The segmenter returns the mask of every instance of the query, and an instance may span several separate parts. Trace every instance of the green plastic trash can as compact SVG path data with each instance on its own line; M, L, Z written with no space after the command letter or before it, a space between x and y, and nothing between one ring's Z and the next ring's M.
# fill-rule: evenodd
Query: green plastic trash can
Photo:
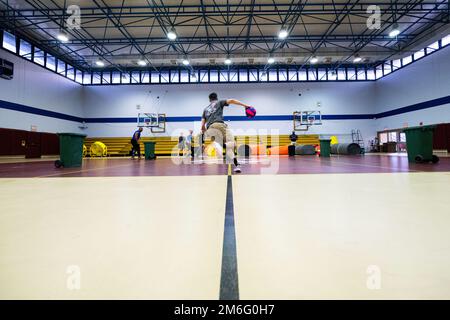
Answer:
M440 159L435 155L433 155L433 135L435 126L421 126L417 127L406 128L403 130L406 136L406 145L408 157L408 162L430 162L437 163Z
M148 160L152 160L156 159L155 150L155 148L156 142L144 142L145 152L145 159Z
M83 145L86 135L73 133L58 133L60 145L60 160L55 160L55 166L58 168L63 167L67 168L74 167L80 167L82 163L83 151Z
M330 157L331 143L331 139L320 139L320 156L323 157Z

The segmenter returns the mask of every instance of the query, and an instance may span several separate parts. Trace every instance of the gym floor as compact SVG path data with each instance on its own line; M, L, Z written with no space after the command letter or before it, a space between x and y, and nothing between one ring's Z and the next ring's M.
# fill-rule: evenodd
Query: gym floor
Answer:
M442 157L438 164L409 164L404 156L367 156L361 157L335 156L328 159L312 157L252 159L243 164L243 174L231 175L227 164L174 164L170 158L153 161L122 159L86 159L81 168L55 169L51 160L34 162L16 160L0 162L0 201L3 211L0 217L0 299L315 299L450 299L449 213L450 203L450 158ZM80 268L81 290L68 290L68 274L73 266ZM370 284L374 271L380 275L375 288Z

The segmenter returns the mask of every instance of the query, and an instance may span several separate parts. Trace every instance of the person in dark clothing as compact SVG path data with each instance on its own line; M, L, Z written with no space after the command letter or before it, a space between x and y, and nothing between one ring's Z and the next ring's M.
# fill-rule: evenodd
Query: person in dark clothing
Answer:
M141 154L139 141L141 137L141 133L143 130L143 128L141 126L139 129L135 131L133 135L131 140L132 148L131 154L133 160L135 157L135 153L137 152L139 161L141 158Z
M294 130L291 135L289 137L292 145L295 145L296 141L297 141L298 137L295 132Z

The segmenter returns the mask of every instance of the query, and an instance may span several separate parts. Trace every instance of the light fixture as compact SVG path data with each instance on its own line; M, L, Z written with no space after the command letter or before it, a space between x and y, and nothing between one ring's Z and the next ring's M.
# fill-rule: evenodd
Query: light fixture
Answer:
M319 59L315 56L314 56L310 59L310 63L313 64L317 63Z
M167 34L167 38L172 41L176 39L177 37L177 36L176 32L174 28L171 28L169 32Z
M69 39L68 35L64 32L61 31L57 36L57 39L62 42L68 42L69 40Z
M143 60L145 59L141 59L137 61L137 63L139 66L143 66L143 67L147 65L147 61Z
M269 65L270 64L272 64L276 61L275 60L273 57L269 57L267 61Z
M233 61L229 58L226 58L224 62L226 65L230 65L232 62Z
M105 65L105 63L101 60L100 59L96 61L95 64L99 67L104 67Z
M398 23L394 24L390 32L389 33L389 37L393 38L397 37L400 33L400 31L398 27Z
M190 64L189 60L185 59L182 61L183 65L188 66Z
M353 62L356 63L358 63L362 61L362 59L357 53L354 57L354 58Z
M278 38L284 40L282 39L286 39L288 36L288 31L284 29L281 29L278 34Z

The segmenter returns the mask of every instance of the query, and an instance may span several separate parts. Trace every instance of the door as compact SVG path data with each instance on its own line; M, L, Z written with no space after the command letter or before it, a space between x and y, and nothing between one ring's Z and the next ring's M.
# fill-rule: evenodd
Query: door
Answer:
M26 152L25 155L26 158L40 158L41 156L41 134L37 132L27 132Z

